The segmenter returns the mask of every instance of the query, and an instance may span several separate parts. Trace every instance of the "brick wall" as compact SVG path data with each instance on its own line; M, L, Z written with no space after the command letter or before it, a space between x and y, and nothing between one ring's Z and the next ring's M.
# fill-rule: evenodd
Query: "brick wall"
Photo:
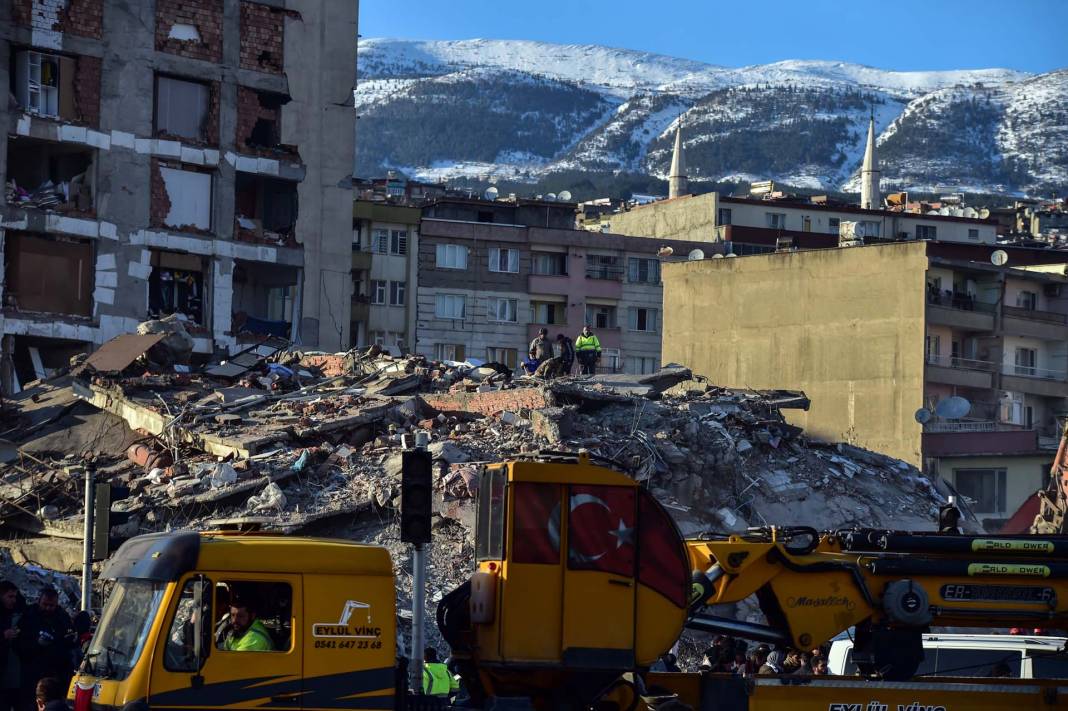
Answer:
M102 37L103 0L41 0L38 4L39 11L35 19L34 0L12 0L12 19L15 24L29 26L98 39ZM44 19L50 16L52 21Z
M239 85L238 90L236 133L235 140L238 150L247 151L256 150L253 146L247 144L258 119L262 118L280 124L280 110L264 107L259 100L259 93L252 89Z
M90 126L99 127L100 103L101 66L101 58L79 55L76 60L74 88L74 101L78 120Z
M423 398L432 407L440 411L449 412L457 411L490 415L504 411L519 412L526 409L538 409L555 405L551 391L532 387L530 388L517 388L498 391L467 393L444 393L424 394Z
M240 7L240 67L277 74L283 73L283 47L284 21L287 16L300 17L296 13L270 7L247 1L242 1Z
M164 221L171 208L171 203L160 170L161 161L154 158L151 162L151 186L150 209L150 222L152 226L160 227L164 225Z
M192 58L215 62L222 61L222 0L156 0L156 19L155 42L156 50ZM173 24L186 24L195 26L200 36L200 42L173 39L168 36Z

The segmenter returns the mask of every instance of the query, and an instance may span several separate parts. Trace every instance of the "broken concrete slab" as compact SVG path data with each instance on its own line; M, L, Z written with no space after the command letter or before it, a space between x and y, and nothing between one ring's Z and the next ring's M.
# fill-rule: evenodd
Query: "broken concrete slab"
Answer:
M85 360L84 365L100 373L118 373L124 370L158 343L162 341L168 336L164 333L154 333L145 335L125 334L116 337L104 344Z
M545 439L550 445L557 445L572 435L573 429L573 417L576 409L573 405L565 407L549 407L532 410L530 414L530 420L534 434Z

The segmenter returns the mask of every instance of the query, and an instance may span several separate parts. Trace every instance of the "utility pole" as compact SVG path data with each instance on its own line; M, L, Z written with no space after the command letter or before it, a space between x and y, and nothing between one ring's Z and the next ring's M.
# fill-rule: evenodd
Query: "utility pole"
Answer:
M401 504L401 541L412 544L413 585L412 594L412 641L409 668L409 683L412 693L421 694L423 689L424 652L425 642L425 606L426 560L431 539L432 493L432 460L427 448L430 436L424 431L418 431L415 437L414 447L408 446L402 453ZM411 444L411 438L405 434L404 439L406 444Z
M88 611L91 607L92 579L93 549L93 543L95 520L95 462L90 461L85 465L84 478L85 492L84 513L83 568L81 598L81 611Z

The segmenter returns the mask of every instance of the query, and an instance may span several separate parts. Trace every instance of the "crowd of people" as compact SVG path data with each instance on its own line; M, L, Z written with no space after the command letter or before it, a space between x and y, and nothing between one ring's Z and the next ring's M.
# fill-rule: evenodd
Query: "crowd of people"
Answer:
M825 646L806 651L794 649L772 649L768 644L761 644L751 648L745 641L717 634L710 646L705 649L700 666L701 671L734 674L742 676L795 674L805 676L829 675L827 655L830 647ZM654 671L680 671L675 654L666 653L654 667Z
M0 711L51 711L58 706L55 702L64 699L75 669L80 662L82 647L87 641L89 626L88 614L80 613L73 619L60 605L58 592L52 587L42 588L33 604L28 603L17 587L9 581L0 579Z
M574 340L562 333L556 335L554 339L550 339L547 328L541 328L538 334L529 344L527 358L523 363L523 367L527 374L548 378L558 377L570 375L577 361L581 373L585 375L595 375L597 365L601 358L601 343L588 324Z

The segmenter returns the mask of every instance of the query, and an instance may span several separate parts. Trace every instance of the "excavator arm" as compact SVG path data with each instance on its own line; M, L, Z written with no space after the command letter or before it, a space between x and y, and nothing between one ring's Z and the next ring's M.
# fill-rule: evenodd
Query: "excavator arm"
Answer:
M1000 628L1014 626L1068 628L1068 536L1027 537L975 536L860 530L819 533L809 528L769 528L723 539L687 541L693 572L689 627L811 649L854 627L855 631L854 659L863 672L890 680L910 679L922 659L922 633L932 625ZM756 596L767 624L747 623L706 614L707 606L737 602Z

